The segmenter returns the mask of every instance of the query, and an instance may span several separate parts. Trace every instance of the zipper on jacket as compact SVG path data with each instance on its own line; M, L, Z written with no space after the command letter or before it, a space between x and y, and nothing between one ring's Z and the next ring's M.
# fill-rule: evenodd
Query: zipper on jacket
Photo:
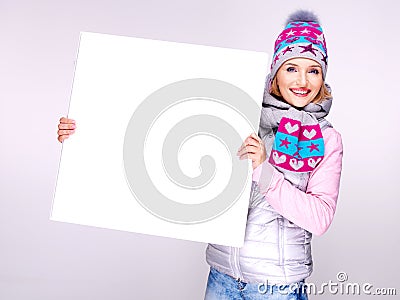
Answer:
M238 281L242 281L240 280L243 279L243 276L240 269L240 257L239 259L240 253L239 254L240 248L234 247L232 247L232 253L233 263L232 265L234 276Z
M279 262L280 266L283 266L284 262L284 251L283 246L284 242L283 231L283 220L284 219L280 218L278 220L278 235L279 243Z

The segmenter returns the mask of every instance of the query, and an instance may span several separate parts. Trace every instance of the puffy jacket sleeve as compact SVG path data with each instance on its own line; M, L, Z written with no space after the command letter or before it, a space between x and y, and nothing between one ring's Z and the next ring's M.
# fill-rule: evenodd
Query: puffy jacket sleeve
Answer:
M278 171L270 164L266 161L255 169L253 173L253 181L257 181L261 193L274 209L280 214L297 225L316 235L321 235L326 232L332 222L336 207L338 197L342 164L343 149L341 136L334 128L327 128L323 132L325 147L325 153L323 159L310 175L309 181L305 192L298 189L285 179L282 173Z

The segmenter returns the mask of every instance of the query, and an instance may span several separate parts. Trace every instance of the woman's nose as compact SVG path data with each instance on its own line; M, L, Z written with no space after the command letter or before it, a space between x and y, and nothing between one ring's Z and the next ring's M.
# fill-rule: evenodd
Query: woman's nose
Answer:
M307 85L307 74L303 72L298 72L298 74L296 82L299 86L304 87Z

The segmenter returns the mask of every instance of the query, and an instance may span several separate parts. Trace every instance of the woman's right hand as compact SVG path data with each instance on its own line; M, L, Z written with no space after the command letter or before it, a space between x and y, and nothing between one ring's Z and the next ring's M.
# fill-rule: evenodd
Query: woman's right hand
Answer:
M255 169L266 160L266 149L263 141L257 134L253 133L247 137L244 142L239 149L237 153L237 156L239 156L239 159L250 159L252 160L252 164L253 170Z
M62 143L62 142L75 132L76 124L75 125L75 120L62 117L61 119L60 117L60 122L58 126L58 130L59 129L57 132L58 136L58 141Z

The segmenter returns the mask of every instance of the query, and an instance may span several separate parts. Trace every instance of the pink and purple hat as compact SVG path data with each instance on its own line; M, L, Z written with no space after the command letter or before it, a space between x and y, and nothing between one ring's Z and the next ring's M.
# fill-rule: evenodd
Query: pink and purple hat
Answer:
M285 62L290 59L299 57L312 59L320 64L322 68L322 75L325 80L326 75L328 59L326 44L322 28L316 15L311 12L300 10L290 15L286 23L286 26L275 41L274 52L271 67L270 78L273 79L281 65Z

